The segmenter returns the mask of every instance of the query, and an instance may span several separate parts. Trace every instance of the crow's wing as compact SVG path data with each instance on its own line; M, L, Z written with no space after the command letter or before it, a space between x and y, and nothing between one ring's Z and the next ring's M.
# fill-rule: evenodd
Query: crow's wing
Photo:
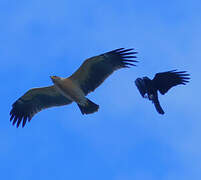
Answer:
M189 83L189 74L186 74L186 71L179 71L173 70L171 71L170 71L159 73L156 74L153 80L154 85L160 92L160 93L164 95L164 94L168 92L168 90L177 85L183 84L184 86L188 81Z

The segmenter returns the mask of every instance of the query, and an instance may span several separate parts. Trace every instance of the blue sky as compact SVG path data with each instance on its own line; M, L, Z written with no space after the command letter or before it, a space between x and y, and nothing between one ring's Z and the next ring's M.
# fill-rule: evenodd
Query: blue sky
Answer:
M80 1L56 0L12 1L1 0L0 5L1 28L0 39L0 52L1 56L0 65L1 86L0 91L1 96L0 157L0 173L1 179L19 180L36 179L62 180L71 179L90 179L131 180L135 179L146 180L187 180L192 179L201 180L200 164L201 160L200 129L201 125L200 116L200 87L201 31L201 2L194 0L161 1L157 0L149 1L138 1L128 0L120 1L90 0ZM93 93L88 96L91 100L100 105L100 110L92 115L82 116L76 104L57 108L48 109L38 113L24 129L13 127L9 121L9 113L12 103L30 88L51 85L50 74L65 77L73 73L86 58L106 52L120 47L135 48L139 53L139 61L138 67L119 70L111 76ZM133 83L137 77L148 76L152 78L156 72L161 72L173 69L186 70L191 74L191 80L188 85L174 88L164 96L160 96L161 104L167 114L163 116L157 114L152 104L146 100L142 99Z

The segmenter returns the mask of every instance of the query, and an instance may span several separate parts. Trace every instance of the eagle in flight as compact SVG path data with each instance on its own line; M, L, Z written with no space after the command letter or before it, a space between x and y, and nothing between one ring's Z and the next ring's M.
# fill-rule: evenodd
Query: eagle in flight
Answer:
M152 80L147 77L139 78L138 77L135 81L135 84L137 87L142 97L147 98L154 103L156 109L159 114L164 114L164 112L161 106L160 105L158 98L158 94L157 91L158 91L163 95L168 92L168 90L175 86L182 84L185 85L185 84L190 81L187 81L191 78L187 77L190 75L185 73L187 72L186 71L182 71L178 72L177 70L174 70L165 72L159 73L158 72Z
M121 48L96 56L95 56L85 60L78 70L69 77L68 78L64 78L56 76L49 76L54 84L54 85L46 87L37 88L33 88L29 90L12 105L10 121L12 121L12 124L18 127L22 121L22 127L24 127L28 119L29 122L36 113L46 108L57 106L61 106L76 102L82 114L89 114L98 111L99 105L98 105L86 98L87 94L93 91L110 75L115 71L121 68L127 68L131 66L135 66L134 62L138 62L134 59L136 58L135 54L138 53L132 50L134 49L127 49Z

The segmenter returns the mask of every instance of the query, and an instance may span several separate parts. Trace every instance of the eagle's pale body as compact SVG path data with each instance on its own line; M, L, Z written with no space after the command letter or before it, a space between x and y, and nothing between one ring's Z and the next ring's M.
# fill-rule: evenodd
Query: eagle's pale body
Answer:
M84 93L78 85L69 78L59 78L59 77L55 79L54 76L51 76L51 78L55 86L60 93L64 96L72 101L74 101L79 104L81 105L85 105L87 102L87 98L86 98Z

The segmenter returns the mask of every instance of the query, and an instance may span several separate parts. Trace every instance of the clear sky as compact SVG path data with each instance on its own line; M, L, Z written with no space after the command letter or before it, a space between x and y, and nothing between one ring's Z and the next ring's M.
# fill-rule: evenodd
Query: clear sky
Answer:
M83 1L55 0L0 0L0 68L1 86L0 90L1 98L0 153L0 179L17 180L64 180L68 179L75 180L85 179L101 180L105 179L112 180L187 180L191 179L196 180L201 180L201 145L200 141L201 135L200 89L201 43L201 4L199 0L174 0L164 1L126 0L122 1L116 0L87 0ZM120 47L129 48L135 48L139 53L139 62L137 67L119 70L113 74L94 92L88 96L91 100L100 105L99 111L91 115L83 116L80 112L76 104L55 108L48 109L38 113L24 129L13 127L9 121L9 113L13 102L31 88L51 85L50 75L66 77L75 71L86 58L106 52ZM137 77L148 76L152 78L156 72L168 71L173 69L186 70L191 74L191 82L185 86L179 86L172 89L164 96L159 96L163 108L165 112L164 116L158 114L150 102L142 98L134 85L134 81Z

